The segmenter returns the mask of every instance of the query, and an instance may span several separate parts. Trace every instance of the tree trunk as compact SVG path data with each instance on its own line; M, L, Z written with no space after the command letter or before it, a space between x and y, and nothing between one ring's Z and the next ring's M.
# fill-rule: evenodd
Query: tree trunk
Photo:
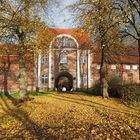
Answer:
M101 94L104 98L108 98L109 97L108 92L108 85L106 80L105 77L106 66L105 61L105 56L104 52L105 54L104 49L102 49L101 55L101 59L100 72L100 96Z
M100 95L103 95L103 73L104 59L104 54L102 50L101 54L101 58L100 71L99 70L100 76Z
M24 44L22 44L19 49L19 69L20 81L19 79L20 87L20 100L23 101L28 100L29 96L28 97L27 86L27 80L26 73L25 58L25 53L26 53L25 49Z
M138 39L138 46L139 58L139 83L140 81L140 39ZM139 38L140 38L140 37L139 36Z

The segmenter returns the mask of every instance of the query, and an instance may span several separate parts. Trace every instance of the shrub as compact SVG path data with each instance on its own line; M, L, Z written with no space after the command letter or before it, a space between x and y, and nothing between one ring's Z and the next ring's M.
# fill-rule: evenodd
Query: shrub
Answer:
M114 77L108 82L109 88L108 87L109 96L111 97L115 97L120 98L123 102L128 104L135 105L140 104L140 85L138 84L127 84L123 81L121 77ZM92 95L100 95L100 86L99 82L96 82L88 93Z
M123 82L122 78L118 76L115 77L111 78L113 79L110 79L108 83L109 87L108 92L109 92L109 96L112 97L119 97L117 90L118 88Z
M118 86L117 91L117 92L119 96L122 100L124 102L128 104L133 104L134 105L140 102L140 85L136 84L125 84L127 85L122 85Z
M94 95L98 96L96 95L100 95L100 86L99 82L96 82L88 92L88 94Z
M138 104L136 103L140 102L140 85L136 84L127 84L123 81L121 77L114 77L108 82L109 86L108 93L109 91L109 96L113 97L117 97L121 99L124 102L128 104Z
M119 97L119 95L117 93L117 88L120 87L118 86L122 84L122 78L117 76L118 77L113 77L112 79L108 81L109 89L108 87L108 92L110 97ZM90 91L90 94L95 95L100 95L101 97L100 92L100 84L98 80L93 86Z

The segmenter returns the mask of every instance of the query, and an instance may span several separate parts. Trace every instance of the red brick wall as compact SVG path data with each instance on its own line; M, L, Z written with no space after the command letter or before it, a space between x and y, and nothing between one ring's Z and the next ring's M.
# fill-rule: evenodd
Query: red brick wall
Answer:
M6 74L6 72L4 72L4 66L1 62L0 75L0 92L4 90L4 77L7 76L7 87L9 91L19 91L19 75L18 70L19 72L19 67L17 62L12 62L10 65L9 71L8 69ZM133 70L131 66L136 64L129 64L131 67L130 71L125 69L125 64L116 64L116 66L117 66L115 70L112 70L111 67L112 64L108 64L107 67L107 75L108 73L109 77L118 76L118 75L122 76L123 80L127 82L134 83L139 83L139 72L137 68L137 70ZM66 64L64 64L68 70L68 71L75 79L73 84L75 89L76 89L76 51L68 51L67 58L68 56L68 63ZM27 66L27 72L28 86L28 90L35 90L35 74L36 74L34 70L34 62L30 63L28 61ZM53 76L52 83L52 87L54 87L54 84L55 78L59 72L59 51L55 51L57 52L52 52L52 78ZM98 63L94 63L90 62L92 63L91 70L91 85L92 85L97 81L99 80L99 71L97 68ZM41 71L41 75L44 74L48 75L48 61L46 64L42 64ZM80 64L80 75L84 74L82 73L87 73L87 63L83 64ZM43 84L42 83L41 88L47 89L48 87L48 85L47 84ZM82 82L80 86L86 89L87 88L87 84L85 82L83 86ZM91 60L92 62L92 59Z
M11 66L10 67L8 71L7 69L5 72L4 68L4 64L3 66L3 70L1 66L0 77L0 92L4 91L4 87L6 87L6 84L7 86L8 91L12 92L16 91L15 92L19 91L19 67L18 63L13 63L9 65ZM27 76L28 86L28 90L32 90L36 89L34 87L34 74L33 65L29 64L27 66ZM7 82L7 84L5 83Z

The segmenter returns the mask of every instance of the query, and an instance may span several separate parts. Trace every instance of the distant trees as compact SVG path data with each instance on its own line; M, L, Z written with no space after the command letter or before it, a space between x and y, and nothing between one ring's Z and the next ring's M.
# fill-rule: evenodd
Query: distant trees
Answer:
M2 0L0 4L0 28L1 32L0 33L1 41L5 42L9 42L9 40L17 44L18 48L17 48L19 59L19 72L20 94L20 98L22 101L27 100L28 100L27 84L26 69L26 62L25 57L29 50L30 51L32 49L36 49L32 47L31 46L36 36L35 34L40 26L41 25L38 13L37 13L36 9L41 8L43 7L44 9L47 5L46 0L29 0L31 1L23 0L17 0L19 1L13 0L14 1L8 0ZM37 45L33 46L36 47Z

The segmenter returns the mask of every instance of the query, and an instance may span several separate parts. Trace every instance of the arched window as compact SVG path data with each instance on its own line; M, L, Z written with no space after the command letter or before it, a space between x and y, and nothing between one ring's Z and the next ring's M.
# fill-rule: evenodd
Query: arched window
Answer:
M42 75L42 81L41 79L42 83L43 84L47 84L48 82L48 76L46 75Z

